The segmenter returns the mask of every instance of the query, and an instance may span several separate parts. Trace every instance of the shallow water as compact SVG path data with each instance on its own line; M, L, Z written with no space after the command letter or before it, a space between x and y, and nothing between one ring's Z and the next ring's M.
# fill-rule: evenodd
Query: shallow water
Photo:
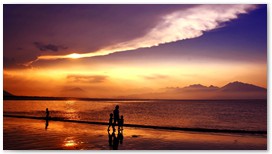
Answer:
M159 126L171 126L175 127L198 128L228 129L237 130L253 130L258 131L267 129L267 100L234 100L212 101L78 101L74 100L60 101L51 101L45 100L45 101L5 100L4 103L4 115L19 115L43 117L45 116L45 109L49 108L51 118L52 117L58 117L67 119L91 121L96 121L107 122L110 114L116 105L120 105L120 115L124 115L125 123L130 124L150 125Z

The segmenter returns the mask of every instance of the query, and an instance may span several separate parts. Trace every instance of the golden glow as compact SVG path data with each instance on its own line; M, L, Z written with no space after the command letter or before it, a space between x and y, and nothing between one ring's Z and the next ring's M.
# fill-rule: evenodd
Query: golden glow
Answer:
M108 98L143 93L161 92L166 87L182 87L194 84L213 85L221 87L230 82L239 81L249 83L266 88L266 63L253 64L249 63L194 63L173 62L171 63L154 63L150 64L146 63L133 65L126 65L115 63L104 64L80 65L75 66L74 63L67 63L53 66L50 68L39 68L16 70L4 70L4 89L16 95L41 96L60 96L83 97L104 97ZM91 80L85 78L81 81L67 78L70 75L74 75L86 77L91 76L106 76L105 80L101 81Z
M67 142L63 145L67 147L75 146L77 144L73 142L75 141L71 140L69 141L65 141Z
M63 146L65 149L77 149L78 147L77 148L78 144L74 138L75 137L66 137L64 141Z
M67 56L68 57L74 59L82 58L81 57L81 55L76 53L74 53Z

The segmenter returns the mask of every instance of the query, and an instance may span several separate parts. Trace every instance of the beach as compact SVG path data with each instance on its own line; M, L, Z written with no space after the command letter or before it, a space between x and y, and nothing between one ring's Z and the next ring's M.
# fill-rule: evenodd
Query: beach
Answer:
M46 130L44 120L36 120L24 118L16 118L4 117L3 120L4 124L3 129L3 141L4 139L3 148L5 150L84 150L109 150L113 149L109 144L109 137L107 129L107 126L103 125L89 124L84 124L68 122L49 121L49 124ZM212 133L181 131L165 130L142 128L124 127L122 144L118 143L118 149L121 150L267 150L267 135L242 134Z

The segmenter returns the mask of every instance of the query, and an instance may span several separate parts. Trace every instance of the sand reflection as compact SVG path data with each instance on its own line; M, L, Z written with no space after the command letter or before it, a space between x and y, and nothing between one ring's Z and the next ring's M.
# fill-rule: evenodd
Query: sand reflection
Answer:
M82 145L84 142L79 140L74 137L66 137L64 140L63 145L62 145L64 149L71 150L75 149L76 150L82 149Z

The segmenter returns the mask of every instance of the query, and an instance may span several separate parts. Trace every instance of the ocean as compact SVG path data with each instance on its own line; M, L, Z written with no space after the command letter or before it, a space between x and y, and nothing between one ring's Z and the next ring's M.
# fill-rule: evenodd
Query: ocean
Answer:
M119 111L124 117L125 124L131 124L155 126L177 127L184 128L194 128L217 129L235 130L256 131L267 131L267 100L196 100L192 101L188 100L157 100L143 101L139 100L129 101L88 101L70 100L60 101L42 100L44 101L36 100L4 100L4 115L28 116L37 117L45 117L45 109L48 108L50 112L50 116L52 117L71 120L97 122L108 122L109 114L112 113L116 105L120 106Z

